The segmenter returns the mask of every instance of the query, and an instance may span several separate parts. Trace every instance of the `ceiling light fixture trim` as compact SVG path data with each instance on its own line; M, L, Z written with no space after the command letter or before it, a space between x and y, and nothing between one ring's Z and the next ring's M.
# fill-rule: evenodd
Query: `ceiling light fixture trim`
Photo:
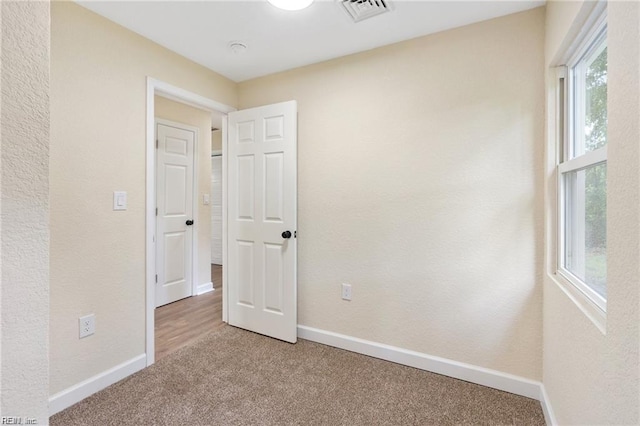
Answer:
M245 52L248 48L247 44L239 41L233 41L228 44L229 49L235 54L241 54Z
M269 3L277 8L289 11L295 11L304 9L308 7L312 4L314 0L268 0Z

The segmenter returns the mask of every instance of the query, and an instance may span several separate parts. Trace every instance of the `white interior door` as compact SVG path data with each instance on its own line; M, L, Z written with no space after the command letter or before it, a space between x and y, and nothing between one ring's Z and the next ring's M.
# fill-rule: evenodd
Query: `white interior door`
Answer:
M211 184L211 229L212 233L211 244L211 264L222 265L222 157L219 155L211 158L212 167Z
M293 343L297 341L296 258L297 195L297 105L295 101L281 103L229 113L228 164L228 249L227 253L228 285L228 312L229 324Z
M157 307L192 295L193 233L193 180L195 132L172 124L157 122L156 126L157 144L157 179L156 192L157 206L156 255L157 275L155 297Z

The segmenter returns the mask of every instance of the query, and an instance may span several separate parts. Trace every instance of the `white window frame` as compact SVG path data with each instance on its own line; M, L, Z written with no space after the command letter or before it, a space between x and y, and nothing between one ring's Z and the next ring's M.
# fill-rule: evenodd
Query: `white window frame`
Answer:
M566 204L567 191L564 177L566 173L583 170L596 165L607 163L607 146L575 156L573 150L576 145L584 146L583 139L572 143L576 137L582 139L583 135L573 134L576 126L574 121L575 117L584 115L582 108L583 103L580 98L583 92L579 87L574 91L575 83L579 85L580 81L575 81L571 70L579 66L583 58L592 54L603 40L606 46L607 29L606 20L606 8L602 8L591 22L580 41L574 44L573 53L566 62L566 66L559 67L556 76L557 91L559 95L556 100L557 104L556 108L557 114L556 121L558 129L556 141L557 155L557 213L556 217L557 225L556 275L579 291L582 296L586 297L588 303L600 311L598 317L606 315L606 299L579 278L564 267L565 261L565 249L570 242L565 241L567 230L565 226L567 213Z

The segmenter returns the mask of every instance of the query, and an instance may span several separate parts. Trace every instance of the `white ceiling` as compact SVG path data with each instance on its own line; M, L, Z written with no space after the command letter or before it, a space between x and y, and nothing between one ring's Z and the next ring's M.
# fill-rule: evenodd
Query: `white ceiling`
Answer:
M469 24L541 6L545 0L479 0L471 1L391 0L392 11L355 24L344 11L338 0L316 0L309 8L295 12L276 9L265 0L243 1L107 1L87 0L78 2L91 10L169 49L237 82L330 59ZM249 46L243 54L234 54L228 46L231 41L239 41Z

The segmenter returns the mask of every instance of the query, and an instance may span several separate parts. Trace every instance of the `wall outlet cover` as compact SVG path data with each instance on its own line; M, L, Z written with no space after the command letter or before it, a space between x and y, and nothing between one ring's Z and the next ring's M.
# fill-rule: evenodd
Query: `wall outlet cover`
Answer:
M95 314L90 314L79 318L79 338L81 339L88 336L95 334Z
M352 288L350 284L344 283L342 285L342 299L345 300L350 301L352 297Z

